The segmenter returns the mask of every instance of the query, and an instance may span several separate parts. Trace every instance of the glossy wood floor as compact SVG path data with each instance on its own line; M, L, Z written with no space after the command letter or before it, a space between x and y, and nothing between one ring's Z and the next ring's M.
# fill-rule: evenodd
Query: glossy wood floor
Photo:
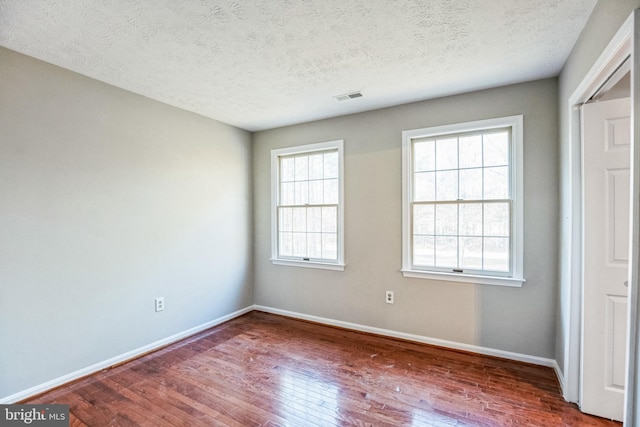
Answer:
M547 368L464 353L313 324L259 312L253 312L131 362L89 377L34 399L28 403L65 403L71 406L72 426L347 426L617 426L621 424L585 415L562 399L553 371Z

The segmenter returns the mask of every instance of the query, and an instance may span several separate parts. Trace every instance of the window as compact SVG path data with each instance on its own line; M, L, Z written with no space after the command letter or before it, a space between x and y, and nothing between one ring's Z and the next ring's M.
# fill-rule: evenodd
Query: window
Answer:
M273 264L311 267L338 270L344 270L343 229L343 140L271 150L272 186L272 260Z
M405 277L412 277L496 285L521 286L523 282L523 251L522 166L523 120L522 115L495 119L407 131L403 132L403 272Z

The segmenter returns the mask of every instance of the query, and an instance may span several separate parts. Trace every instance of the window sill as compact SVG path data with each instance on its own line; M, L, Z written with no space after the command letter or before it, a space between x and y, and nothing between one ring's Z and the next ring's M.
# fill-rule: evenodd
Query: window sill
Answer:
M522 287L526 280L523 278L519 279L515 278L495 276L489 276L462 274L439 272L428 272L424 271L403 269L401 270L404 277L458 282L486 285L504 286L511 287Z
M345 267L345 264L339 263L325 263L314 261L303 261L291 260L275 259L271 259L273 265L279 265L295 267L312 268L329 270L338 271L344 271Z

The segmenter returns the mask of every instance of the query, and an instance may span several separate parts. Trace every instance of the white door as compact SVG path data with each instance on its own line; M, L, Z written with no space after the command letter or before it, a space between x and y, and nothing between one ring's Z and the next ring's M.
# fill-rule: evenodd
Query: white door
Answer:
M627 290L626 283L628 276L630 185L630 98L615 100L598 102L584 105L582 114L583 156L583 194L584 212L583 306L581 396L580 406L583 412L622 421L624 408L624 392L626 372L625 362L627 327Z

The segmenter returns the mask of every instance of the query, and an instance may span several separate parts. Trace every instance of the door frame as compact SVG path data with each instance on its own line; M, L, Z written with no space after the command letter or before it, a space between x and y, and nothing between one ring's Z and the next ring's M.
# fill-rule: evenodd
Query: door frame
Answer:
M580 371L582 322L583 252L582 237L584 233L583 225L582 198L583 185L581 164L582 158L579 106L589 100L626 59L630 56L631 80L631 115L632 125L630 173L631 181L631 229L629 268L629 299L627 353L627 382L625 388L625 425L636 425L640 412L636 413L636 408L640 408L640 391L637 377L640 372L640 354L638 346L640 342L640 330L637 326L640 302L638 288L638 269L640 217L640 206L638 194L640 187L640 121L634 111L639 111L640 69L640 12L634 10L593 65L569 99L567 115L569 119L569 149L567 165L568 186L564 187L568 198L566 215L567 227L563 230L562 239L568 259L561 267L561 279L569 285L562 288L561 303L567 314L568 333L563 339L564 348L563 375L560 379L565 399L572 402L578 402L580 398L581 384Z

